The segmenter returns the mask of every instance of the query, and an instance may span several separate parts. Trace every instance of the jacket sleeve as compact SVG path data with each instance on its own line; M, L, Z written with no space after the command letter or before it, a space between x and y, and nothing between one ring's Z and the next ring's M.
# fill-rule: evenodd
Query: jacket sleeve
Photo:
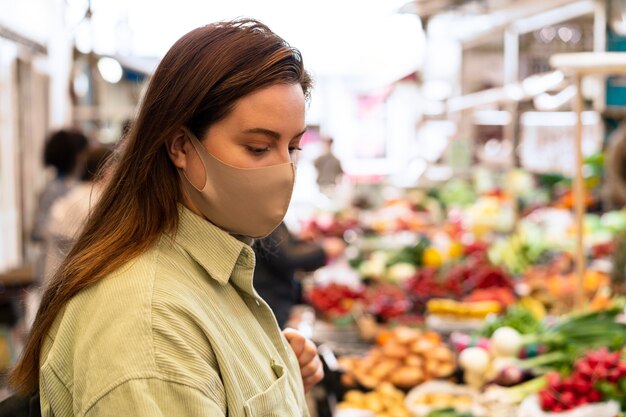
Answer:
M285 225L281 224L270 236L269 240L261 245L267 247L263 249L266 253L264 255L269 263L280 269L292 269L297 270L312 271L323 266L326 261L326 255L323 249L318 243L301 241L292 236Z
M185 417L224 417L225 415L217 404L210 399L199 390L195 388L178 383L155 378L148 378L144 379L133 379L120 384L97 400L85 413L85 417L103 417L132 415L136 417L164 417L168 416Z

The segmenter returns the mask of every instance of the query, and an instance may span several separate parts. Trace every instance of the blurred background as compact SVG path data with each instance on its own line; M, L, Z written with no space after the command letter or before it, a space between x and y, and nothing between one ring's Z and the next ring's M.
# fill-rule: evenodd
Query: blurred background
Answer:
M358 182L387 177L401 185L414 184L421 180L442 180L467 169L476 157L491 164L522 166L542 171L571 171L574 152L552 137L552 147L534 155L545 130L571 124L565 113L571 110L575 87L548 63L553 53L623 50L626 44L626 4L619 0L413 0L386 0L254 1L234 0L229 2L121 0L0 0L0 167L1 213L0 270L18 267L29 259L28 239L35 215L36 197L47 180L41 157L46 135L54 129L69 126L81 128L92 140L107 144L118 141L125 121L131 120L147 80L163 55L178 37L195 27L218 20L244 16L259 18L303 53L306 65L315 78L315 88L307 113L309 129L302 158L296 203L306 197L315 175L307 164L320 150L319 137L332 136L335 140L333 148L348 176ZM590 103L585 151L591 153L602 146L606 123L611 130L611 107L625 104L623 78L589 77L583 84L584 97Z

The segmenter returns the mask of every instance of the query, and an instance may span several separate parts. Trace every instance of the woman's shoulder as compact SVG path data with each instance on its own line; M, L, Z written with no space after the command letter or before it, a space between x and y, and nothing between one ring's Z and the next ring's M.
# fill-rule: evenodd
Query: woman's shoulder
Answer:
M154 251L150 250L122 266L97 282L82 290L67 303L60 324L67 326L67 330L72 332L72 337L99 340L116 340L111 337L111 333L131 332L136 335L142 334L142 330L148 330L149 326L141 323L149 323L150 308L154 278Z
M75 394L87 401L98 396L122 382L136 378L162 378L172 376L176 380L185 381L183 371L173 376L168 367L165 372L162 362L163 340L155 331L155 323L164 322L159 316L166 314L175 322L177 315L183 316L178 309L170 309L169 315L166 310L153 308L155 301L158 305L163 302L155 292L159 278L159 250L155 247L81 292L71 299L53 326L49 339L45 346L46 358L42 364L42 371L49 370L63 385L76 387ZM177 295L172 293L168 301L184 307L182 300L177 300Z
M163 303L184 304L190 296L198 293L199 287L207 283L202 271L191 257L173 247L164 246L159 241L150 249L120 267L96 283L83 290L69 301L65 314L67 318L84 319L92 323L94 319L110 322L121 320L125 322L142 320L150 321L154 305Z

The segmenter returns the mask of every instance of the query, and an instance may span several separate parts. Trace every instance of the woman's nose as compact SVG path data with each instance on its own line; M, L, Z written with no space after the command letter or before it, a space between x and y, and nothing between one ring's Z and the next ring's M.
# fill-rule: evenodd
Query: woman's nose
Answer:
M288 144L286 145L281 145L279 149L280 149L279 156L279 161L276 163L287 163L294 162L295 152L291 153L289 149L289 145Z

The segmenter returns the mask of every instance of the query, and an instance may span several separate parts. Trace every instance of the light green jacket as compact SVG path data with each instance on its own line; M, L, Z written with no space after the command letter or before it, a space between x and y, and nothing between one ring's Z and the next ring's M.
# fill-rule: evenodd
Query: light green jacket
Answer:
M69 302L52 327L42 352L40 383L42 413L44 417L158 416L195 417L204 416L255 417L308 416L298 363L268 306L253 289L254 253L249 246L181 207L179 231L175 237L164 236L155 247L96 284L82 291Z

